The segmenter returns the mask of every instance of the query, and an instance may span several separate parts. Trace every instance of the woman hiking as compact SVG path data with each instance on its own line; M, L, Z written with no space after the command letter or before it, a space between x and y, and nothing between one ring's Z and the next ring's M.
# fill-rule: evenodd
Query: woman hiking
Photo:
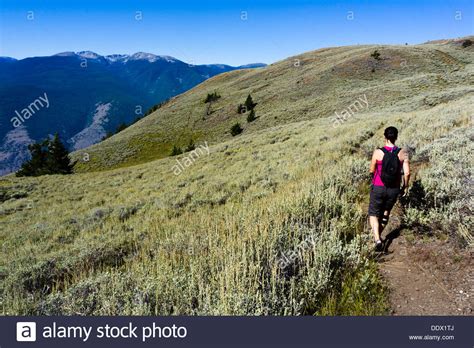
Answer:
M390 213L400 194L405 195L407 190L410 177L410 171L408 153L406 150L399 148L395 145L398 135L398 130L394 127L387 127L384 132L385 142L384 147L374 150L370 166L370 172L372 175L372 185L370 194L369 215L370 224L374 235L376 251L383 251L383 242L381 238L381 234L388 222ZM404 178L402 186L401 184L402 172Z

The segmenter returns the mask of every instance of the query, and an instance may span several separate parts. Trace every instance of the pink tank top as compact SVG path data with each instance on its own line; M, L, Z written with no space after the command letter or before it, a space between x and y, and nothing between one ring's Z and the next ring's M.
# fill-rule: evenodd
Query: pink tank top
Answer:
M382 160L377 160L376 162L376 166L374 175L372 180L372 184L375 186L385 186L381 179L382 165ZM396 146L392 147L386 146L384 148L389 151L393 151L397 149L397 147ZM403 161L399 161L401 162L402 165L403 163ZM401 182L398 182L398 186L400 183Z

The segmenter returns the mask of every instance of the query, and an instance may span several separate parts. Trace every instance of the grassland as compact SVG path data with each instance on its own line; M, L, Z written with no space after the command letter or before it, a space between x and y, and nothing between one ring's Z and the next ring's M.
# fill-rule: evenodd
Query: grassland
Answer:
M400 145L408 147L419 170L413 187L424 194L412 190L405 218L412 228L422 227L446 231L462 245L472 248L472 198L463 193L466 184L472 183L473 50L451 42L410 47L377 47L385 61L371 62L372 45L320 50L282 61L263 69L227 73L213 78L179 97L125 131L84 151L90 154L90 162L80 161L76 175L32 178L3 177L0 181L0 310L2 314L71 314L94 315L140 314L208 314L251 315L346 314L373 315L387 313L386 294L371 253L371 241L366 222L366 208L369 188L367 170L369 155L380 143L384 127L395 124L401 130ZM200 156L179 175L173 174L173 166L189 154L163 158L173 144L186 144L190 138L211 143L209 155ZM361 94L366 94L370 106L334 128L330 115L347 107ZM257 120L246 125L244 115L237 115L236 108L250 92L257 103ZM204 96L216 89L221 95L213 114L205 116ZM245 127L243 134L234 138L226 132L238 118ZM301 63L299 67L293 65L296 57ZM462 163L462 171L453 170Z
M413 110L424 109L456 98L472 90L472 75L466 73L472 60L472 46L464 50L458 42L444 45L392 46L379 45L340 47L323 49L288 58L264 68L235 71L213 77L191 90L175 98L151 115L119 134L103 142L75 154L73 158L82 159L82 154L86 151L88 161L79 160L77 171L103 170L141 163L168 156L174 145L185 146L190 139L215 144L231 139L230 128L237 121L244 125L244 133L254 133L271 127L295 122L329 117L349 106L358 98L365 95L372 111L408 112ZM249 93L258 104L255 111L259 121L247 124L245 114L238 115L237 106L244 101ZM207 94L216 91L222 96L212 107L210 116L206 114L207 105L203 102ZM376 49L380 54L380 59L376 60L370 56Z

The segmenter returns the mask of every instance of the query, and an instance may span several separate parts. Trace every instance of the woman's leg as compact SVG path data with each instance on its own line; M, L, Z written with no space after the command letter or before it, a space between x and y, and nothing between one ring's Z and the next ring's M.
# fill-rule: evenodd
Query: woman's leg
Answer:
M390 214L390 210L385 210L383 215L384 216L380 217L379 224L379 231L381 237L382 233L386 226L387 226Z
M383 229L387 226L389 219L391 210L395 204L398 198L400 193L400 189L398 188L387 188L387 195L383 208L383 214L381 217L379 222L380 226L380 234L382 234Z
M381 215L384 210L384 202L385 188L383 187L372 186L370 194L369 209L368 213L369 217L369 220L375 241L376 245L376 250L380 250L382 243L380 237L380 225L379 220Z
M376 216L369 216L369 219L372 231L373 231L374 238L376 242L380 240L380 229L379 218Z

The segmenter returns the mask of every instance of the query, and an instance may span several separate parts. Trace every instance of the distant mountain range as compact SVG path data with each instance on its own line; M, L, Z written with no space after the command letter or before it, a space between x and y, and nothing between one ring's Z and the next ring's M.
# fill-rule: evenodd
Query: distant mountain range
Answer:
M188 64L170 56L162 56L141 52L132 55L116 54L104 56L88 51L80 52L63 52L52 56L28 58L19 60L8 57L0 57L0 175L15 171L28 156L27 144L57 132L73 151L98 142L109 132L114 131L119 124L132 122L145 114L148 109L154 105L186 91L207 79L221 73L238 69L262 67L266 64L252 64L236 67L221 64L199 65ZM48 103L41 101L46 99Z

